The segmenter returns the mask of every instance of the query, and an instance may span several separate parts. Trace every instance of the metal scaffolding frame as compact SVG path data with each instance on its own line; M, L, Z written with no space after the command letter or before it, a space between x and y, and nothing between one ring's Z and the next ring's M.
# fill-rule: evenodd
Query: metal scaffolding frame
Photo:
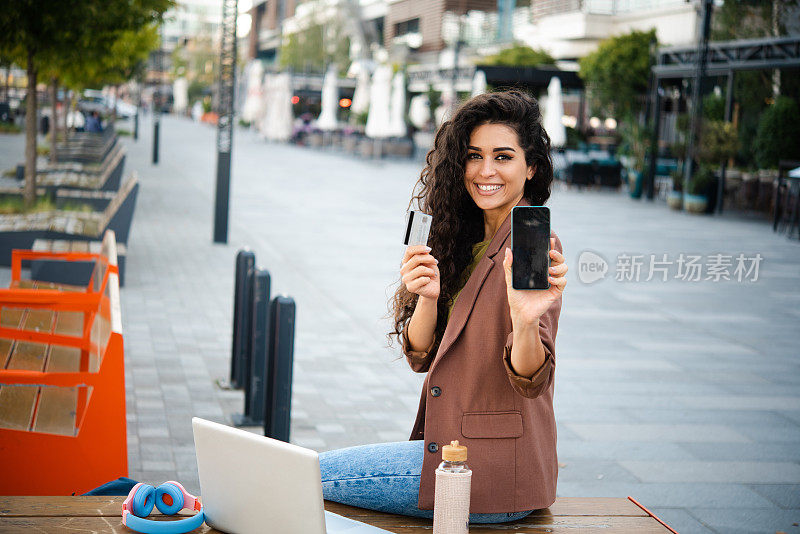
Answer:
M800 66L800 35L791 37L725 41L708 43L706 75L711 76L727 75L730 71L793 68ZM698 51L696 46L662 47L658 52L658 61L652 70L656 77L662 79L673 79L694 76Z
M654 185L661 113L661 82L667 80L696 79L700 54L705 52L703 80L707 77L727 76L725 120L730 122L733 108L733 82L736 71L800 68L800 36L790 36L743 40L709 42L704 52L697 45L660 48L657 55L657 63L651 69L654 80L651 88L650 105L654 129L650 150L650 156L646 184L646 198L652 200L654 196ZM724 168L718 188L717 211L723 212Z

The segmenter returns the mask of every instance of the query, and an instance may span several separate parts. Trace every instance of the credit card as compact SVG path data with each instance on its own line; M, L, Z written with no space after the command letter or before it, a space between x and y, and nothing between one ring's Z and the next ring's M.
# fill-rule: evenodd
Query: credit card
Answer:
M408 213L407 226L405 234L404 244L409 246L418 245L427 245L428 238L430 231L432 220L431 216L422 212L412 210Z

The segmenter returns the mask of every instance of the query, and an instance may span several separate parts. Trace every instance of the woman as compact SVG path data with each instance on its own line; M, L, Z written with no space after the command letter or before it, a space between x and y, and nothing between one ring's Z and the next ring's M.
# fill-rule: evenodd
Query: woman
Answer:
M556 429L553 412L554 344L567 270L558 237L551 235L549 290L521 291L511 288L510 213L515 205L543 205L549 197L552 177L549 138L542 127L538 102L524 93L513 91L480 95L468 101L439 129L417 186L416 200L420 209L434 217L428 246L407 247L400 270L403 283L393 298L394 333L402 342L405 356L414 371L427 373L411 441L354 447L320 454L324 498L361 507L414 516L432 517L435 469L441 460L440 447L455 439L468 446L468 465L473 469L470 522L499 522L515 520L554 503L557 474Z

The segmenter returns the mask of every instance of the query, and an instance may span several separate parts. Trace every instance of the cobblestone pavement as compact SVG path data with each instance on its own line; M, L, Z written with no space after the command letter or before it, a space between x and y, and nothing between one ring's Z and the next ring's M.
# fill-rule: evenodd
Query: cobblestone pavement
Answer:
M732 216L700 217L669 211L663 204L634 201L623 194L557 189L548 204L570 268L557 340L556 405L560 469L559 496L634 496L682 533L800 531L800 375L798 323L800 316L800 244L773 233L767 221ZM138 171L142 185L128 247L127 281L122 293L126 362L130 476L154 483L174 477L199 492L190 422L191 415L227 422L244 407L242 392L220 390L215 384L229 375L234 256L245 245L254 250L258 265L271 272L273 293L287 293L297 302L291 441L319 451L370 442L407 439L414 417L422 376L411 372L395 348L386 347L386 302L397 279L404 213L420 162L369 162L325 151L264 143L247 130L235 133L229 245L212 245L213 198L216 163L214 129L167 116L162 123L161 164L150 165L150 119L143 120L140 141L124 140L129 150L127 169ZM606 278L590 285L579 280L579 257L590 250L608 263ZM701 282L677 279L679 254L701 256ZM0 137L3 168L10 168L9 149L21 155L21 139ZM730 280L713 281L715 254L731 260ZM761 254L758 274L735 272L738 254L747 260ZM649 282L650 258L670 261L665 282L657 269ZM642 260L640 281L625 266Z

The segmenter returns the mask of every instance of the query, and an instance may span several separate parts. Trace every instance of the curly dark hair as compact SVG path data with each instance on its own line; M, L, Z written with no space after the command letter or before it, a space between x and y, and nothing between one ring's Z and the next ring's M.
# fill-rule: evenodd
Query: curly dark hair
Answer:
M414 189L409 209L416 203L420 210L431 215L433 220L428 243L432 255L438 259L441 289L437 307L436 344L441 340L446 326L448 310L452 298L461 289L462 274L472 258L472 246L484 239L484 223L482 211L473 201L464 184L465 166L467 159L469 141L474 128L484 124L504 124L516 132L528 166L533 166L535 171L532 179L525 182L523 197L532 205L544 205L550 196L553 173L549 137L541 124L542 118L538 102L532 96L517 90L479 94L465 102L450 120L443 123L436 134L433 149L426 155L426 164ZM401 334L414 312L418 295L408 292L402 281L390 301L390 312L394 321L394 330L388 334L390 342L394 336L401 341Z

